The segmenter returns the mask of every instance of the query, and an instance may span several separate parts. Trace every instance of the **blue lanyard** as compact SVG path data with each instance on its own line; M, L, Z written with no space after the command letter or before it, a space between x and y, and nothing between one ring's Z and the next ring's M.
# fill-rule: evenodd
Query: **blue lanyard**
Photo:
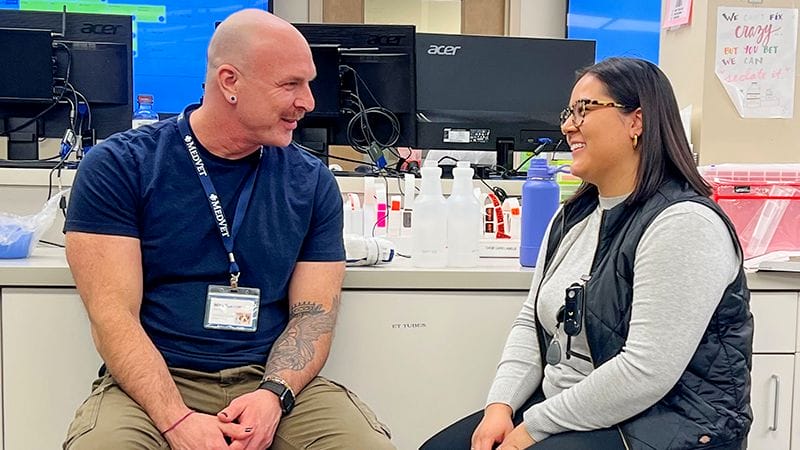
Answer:
M240 270L234 255L234 241L245 216L254 187L263 154L262 147L258 166L251 172L241 193L238 200L232 225L229 227L220 199L212 182L199 153L194 138L189 129L184 112L178 116L177 124L190 158L193 163L209 204L229 260L230 283L233 290L238 289L238 281L240 274Z

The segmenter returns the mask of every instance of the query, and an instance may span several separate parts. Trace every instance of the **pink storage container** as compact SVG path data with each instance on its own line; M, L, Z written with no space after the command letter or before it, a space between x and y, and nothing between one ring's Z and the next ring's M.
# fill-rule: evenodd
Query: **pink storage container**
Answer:
M746 259L781 250L800 250L800 164L723 164L700 167L700 172L713 188L713 198L731 218L741 242Z

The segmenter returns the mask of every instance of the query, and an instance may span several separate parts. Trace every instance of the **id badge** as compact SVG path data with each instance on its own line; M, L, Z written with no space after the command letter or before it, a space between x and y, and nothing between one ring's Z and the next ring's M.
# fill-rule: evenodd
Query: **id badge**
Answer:
M260 290L256 288L240 287L234 292L230 286L210 285L208 288L206 308L204 322L204 328L249 332L256 332L260 299Z

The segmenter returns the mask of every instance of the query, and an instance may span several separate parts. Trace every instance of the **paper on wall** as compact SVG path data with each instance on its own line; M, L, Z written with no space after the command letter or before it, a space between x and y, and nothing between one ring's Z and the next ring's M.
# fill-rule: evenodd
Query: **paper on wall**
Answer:
M668 0L666 14L662 24L662 28L675 28L689 24L691 19L692 5L692 0Z
M741 117L746 118L793 118L798 8L747 8L722 6L717 9L717 36L715 60L715 72Z

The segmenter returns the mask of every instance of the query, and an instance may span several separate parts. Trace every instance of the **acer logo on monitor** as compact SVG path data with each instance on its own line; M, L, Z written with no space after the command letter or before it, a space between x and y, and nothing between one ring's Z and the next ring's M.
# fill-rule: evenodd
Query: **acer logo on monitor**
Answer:
M103 24L83 23L80 32L86 34L113 35L117 34L118 31L123 25Z
M431 55L454 56L461 47L462 46L444 45L430 45L429 50L428 48L427 53Z

